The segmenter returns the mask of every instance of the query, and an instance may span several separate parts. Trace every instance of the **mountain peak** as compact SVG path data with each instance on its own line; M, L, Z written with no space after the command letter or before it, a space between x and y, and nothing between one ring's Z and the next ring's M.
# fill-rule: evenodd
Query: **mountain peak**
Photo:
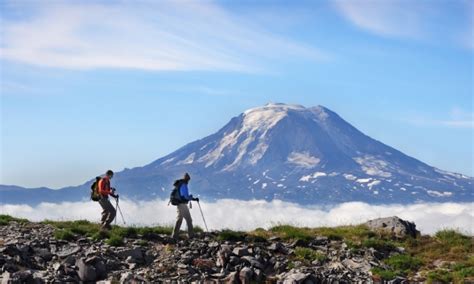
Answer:
M302 111L306 110L306 109L303 105L293 104L277 103L270 102L266 104L265 105L249 109L244 112L244 115L255 112L268 111L270 110L275 111L282 111L297 110Z
M259 122L264 124L270 121L270 125L274 126L276 122L277 122L290 113L296 113L300 115L307 116L315 116L316 120L322 121L326 120L333 112L323 106L319 105L312 107L308 108L302 105L297 104L275 103L271 102L261 106L257 107L246 110L243 114L245 120L250 121L254 124Z
M278 199L305 204L314 203L352 201L367 201L371 203L393 202L444 201L472 201L473 178L438 170L417 160L362 133L336 113L320 105L311 107L293 104L270 103L263 106L250 109L232 119L217 132L201 139L188 144L148 165L118 173L114 179L120 189L137 198L149 198L148 191L163 198L167 193L165 189L181 174L189 171L193 176L193 188L203 196L214 198L263 199L269 200ZM20 200L24 192L17 192ZM40 191L37 200L43 198Z

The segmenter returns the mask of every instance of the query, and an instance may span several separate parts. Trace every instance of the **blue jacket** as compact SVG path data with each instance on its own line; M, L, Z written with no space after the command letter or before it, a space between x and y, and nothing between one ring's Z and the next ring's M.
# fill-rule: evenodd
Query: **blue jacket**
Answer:
M187 184L183 182L180 187L180 196L183 197L181 198L187 202L193 199L193 196L189 194L189 192Z

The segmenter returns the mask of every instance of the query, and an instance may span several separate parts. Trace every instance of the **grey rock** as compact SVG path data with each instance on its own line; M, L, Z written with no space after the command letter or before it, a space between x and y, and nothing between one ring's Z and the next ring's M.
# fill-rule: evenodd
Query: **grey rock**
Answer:
M294 241L289 245L291 248L302 247L306 247L308 246L308 242L304 240L300 239L298 239Z
M46 261L50 261L52 259L53 255L48 249L44 248L35 248L34 250L36 255L38 255Z
M12 280L13 282L12 276L11 278L12 274L13 273L11 273L7 271L2 274L2 284L7 284L11 282Z
M387 284L408 284L409 282L406 278L400 277L396 277L396 278L387 282Z
M77 253L81 250L81 247L76 245L68 245L64 247L61 250L56 252L56 255L61 258L64 258Z
M91 265L86 263L83 258L81 258L76 261L76 267L78 268L78 272L77 273L81 281L93 281L97 280L97 274L95 268Z
M92 256L94 257L90 257L85 260L85 263L94 267L96 274L96 276L97 280L101 280L107 278L107 269L105 264L103 260L100 258L96 256Z
M381 218L370 220L365 223L371 230L384 232L392 235L399 238L403 238L407 236L415 238L421 233L417 229L415 224L411 222L403 220L396 216L391 217Z
M233 249L232 253L238 256L244 256L249 254L249 249L246 247L237 247Z
M240 258L242 259L241 260L245 261L251 265L251 266L256 268L263 269L264 267L264 265L258 261L255 257L251 256L244 256Z
M239 273L239 278L242 284L247 284L251 282L253 275L253 271L252 269L248 267L245 267L241 269Z
M370 272L371 266L366 260L361 260L357 261L354 259L344 259L342 262L343 265L353 271L360 271L366 273Z
M122 273L120 279L120 283L147 283L147 281L142 277L134 274L130 272L124 272L126 273Z
M143 261L144 260L144 256L142 251L141 248L134 248L132 249L127 249L120 251L116 253L119 257L123 259L128 259L126 258L131 257L133 260L133 262L138 263Z
M231 272L227 277L223 279L223 280L225 284L238 284L239 282L239 278L237 272Z
M308 278L310 274L308 273L296 272L292 272L294 273L289 273L285 278L283 282L285 284L298 284L302 283Z
M288 251L280 242L276 242L271 244L266 248L269 250L275 252L286 254L288 253Z

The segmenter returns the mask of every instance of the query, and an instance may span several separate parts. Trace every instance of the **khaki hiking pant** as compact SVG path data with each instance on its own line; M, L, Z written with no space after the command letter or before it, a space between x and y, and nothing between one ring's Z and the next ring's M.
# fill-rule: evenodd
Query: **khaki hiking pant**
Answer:
M193 227L191 215L188 207L187 203L184 203L177 205L177 217L175 226L173 230L172 237L176 239L177 237L178 239L180 229L183 219L183 217L186 221L187 226L188 230L188 234L189 238L192 238L194 234L193 231Z
M102 213L101 224L101 228L110 228L110 225L114 219L116 215L116 210L110 201L108 197L102 197L99 201L99 203L103 209Z

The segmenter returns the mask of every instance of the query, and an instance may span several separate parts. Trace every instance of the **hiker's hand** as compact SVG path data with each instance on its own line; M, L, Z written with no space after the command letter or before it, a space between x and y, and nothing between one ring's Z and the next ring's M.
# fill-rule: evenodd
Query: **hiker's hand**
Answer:
M112 187L111 189L112 193L115 193L116 189Z
M111 194L111 196L117 199L119 198L119 195L117 194Z
M199 202L199 198L194 198L194 202L195 201Z

